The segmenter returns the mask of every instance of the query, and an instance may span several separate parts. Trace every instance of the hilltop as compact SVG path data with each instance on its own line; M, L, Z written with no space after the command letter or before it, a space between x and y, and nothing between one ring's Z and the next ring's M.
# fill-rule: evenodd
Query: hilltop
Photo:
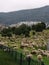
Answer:
M49 6L47 6L43 7L34 9L22 10L18 11L8 12L5 13L3 12L4 13L0 12L0 24L7 24L5 25L15 24L19 22L26 21L41 21L49 23Z

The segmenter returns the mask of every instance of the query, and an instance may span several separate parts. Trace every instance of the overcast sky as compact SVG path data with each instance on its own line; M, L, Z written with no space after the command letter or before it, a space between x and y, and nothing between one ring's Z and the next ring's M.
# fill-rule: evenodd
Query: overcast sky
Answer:
M44 6L49 5L49 0L0 0L0 12L4 12L15 11L25 9L31 9L40 7Z

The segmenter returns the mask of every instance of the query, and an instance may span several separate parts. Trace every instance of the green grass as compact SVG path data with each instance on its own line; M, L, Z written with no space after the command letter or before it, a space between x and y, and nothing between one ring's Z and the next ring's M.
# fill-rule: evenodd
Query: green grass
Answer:
M10 58L10 55L1 50L0 51L0 65L17 65L15 61L14 62L14 58L13 60L11 56Z
M49 65L49 58L45 57L43 57L43 58L45 65Z
M48 58L45 56L43 56L43 60L45 65L49 65L49 58ZM33 55L33 59L36 60L37 60L37 56L35 55Z

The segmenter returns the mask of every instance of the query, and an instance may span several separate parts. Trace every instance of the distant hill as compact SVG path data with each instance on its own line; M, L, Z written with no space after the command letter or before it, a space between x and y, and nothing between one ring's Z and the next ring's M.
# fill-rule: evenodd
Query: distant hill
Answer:
M23 10L11 12L5 13L0 12L0 24L4 24L9 25L10 24L14 24L18 22L27 21L39 21L48 22L49 24L49 6L47 6L43 7L34 9Z

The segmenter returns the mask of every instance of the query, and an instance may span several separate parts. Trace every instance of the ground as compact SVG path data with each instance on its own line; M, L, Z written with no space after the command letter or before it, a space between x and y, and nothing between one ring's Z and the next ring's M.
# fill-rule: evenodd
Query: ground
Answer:
M1 50L0 51L0 65L18 65L16 63L12 58L11 56L10 58L10 55Z

